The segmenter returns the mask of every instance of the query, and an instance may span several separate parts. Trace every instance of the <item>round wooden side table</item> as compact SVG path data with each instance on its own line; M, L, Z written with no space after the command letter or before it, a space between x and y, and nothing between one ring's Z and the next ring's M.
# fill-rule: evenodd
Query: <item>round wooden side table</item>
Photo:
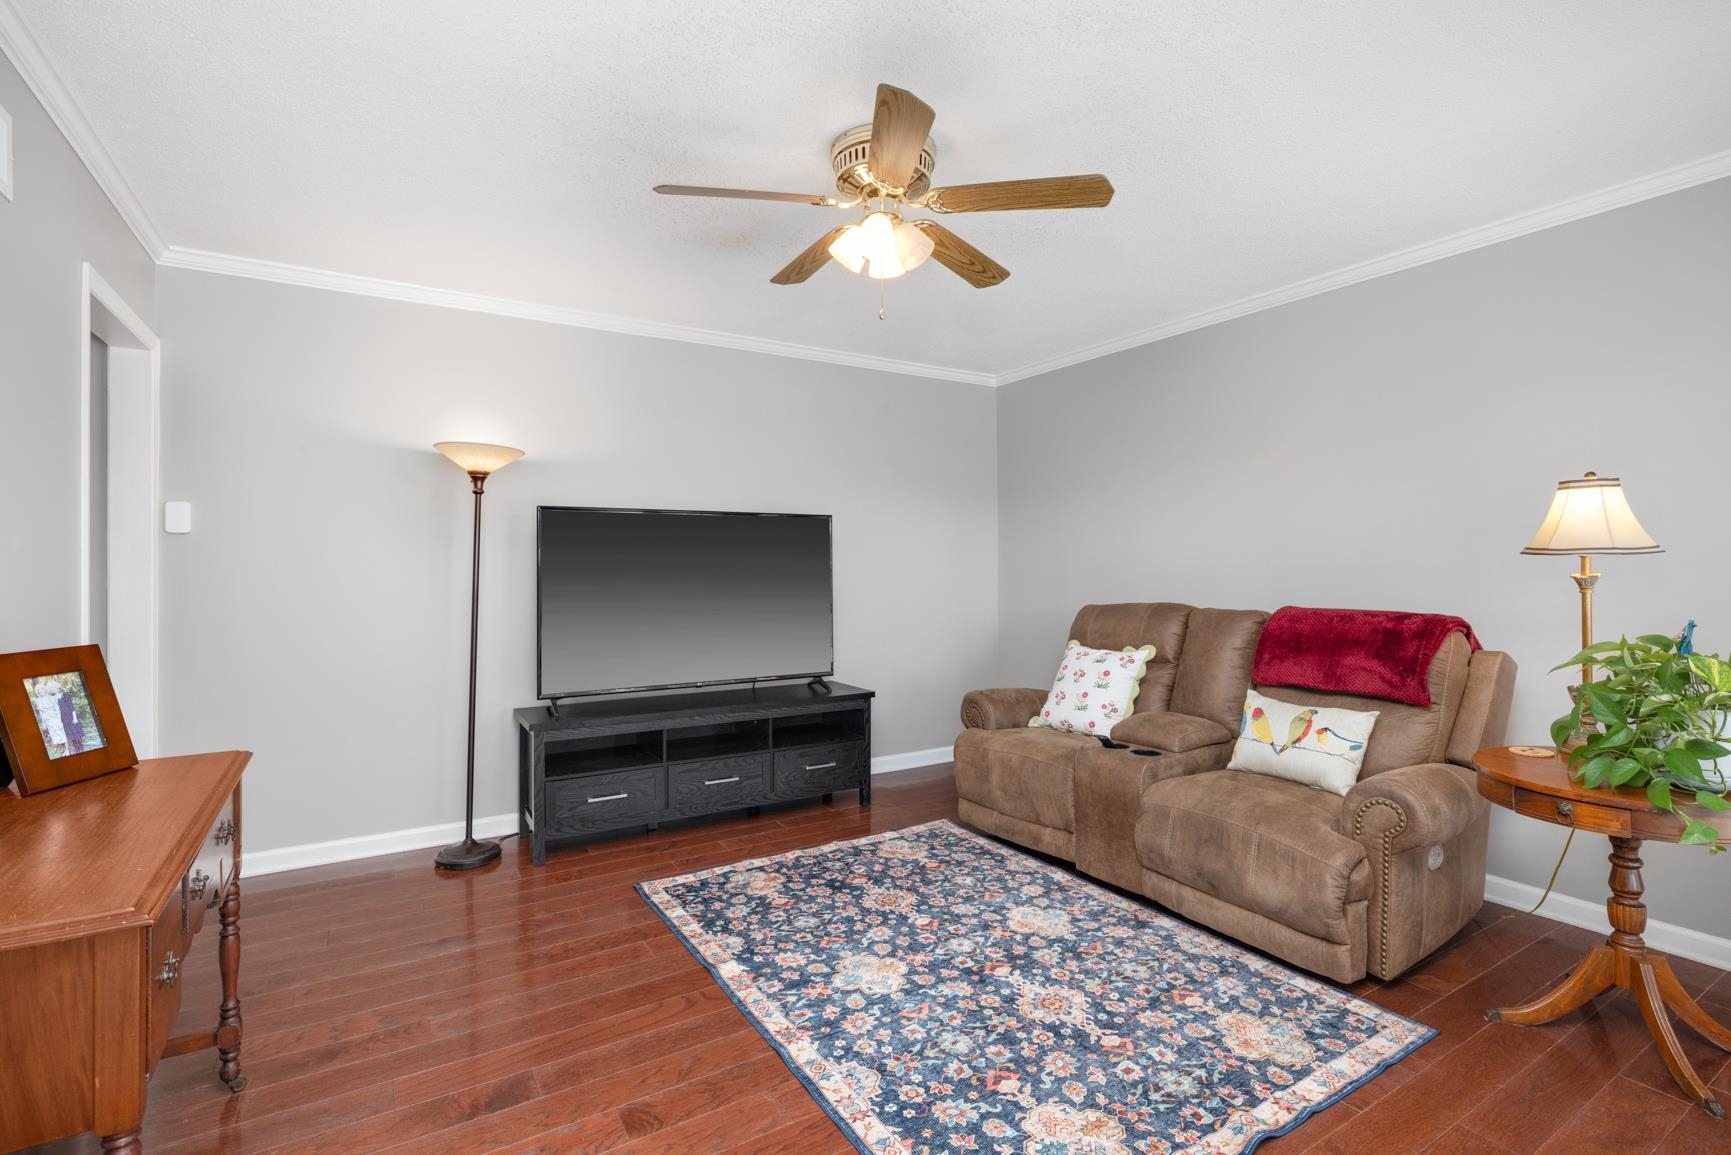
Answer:
M1670 1018L1670 1012L1721 1049L1731 1051L1731 1031L1712 1018L1681 986L1664 955L1648 950L1641 935L1647 922L1639 853L1643 840L1677 842L1684 824L1676 815L1654 808L1643 790L1627 788L1589 789L1572 779L1565 759L1552 750L1539 757L1540 747L1498 747L1481 750L1474 757L1479 793L1495 804L1543 821L1608 835L1611 841L1608 914L1612 929L1605 943L1593 947L1562 984L1535 1001L1520 1006L1486 1011L1486 1019L1522 1025L1546 1023L1573 1011L1613 987L1631 991L1659 1051L1676 1082L1714 1117L1724 1119L1724 1107L1698 1076L1683 1053Z

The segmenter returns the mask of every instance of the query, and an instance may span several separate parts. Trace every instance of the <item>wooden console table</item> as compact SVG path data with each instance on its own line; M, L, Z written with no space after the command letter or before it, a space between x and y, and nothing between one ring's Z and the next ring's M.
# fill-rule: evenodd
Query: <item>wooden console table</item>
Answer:
M230 752L143 761L138 767L22 798L0 789L0 1104L0 1150L8 1151L95 1129L105 1152L139 1153L147 1082L161 1056L216 1046L220 1079L236 1092L246 1084L239 1065L242 1026L238 996L239 937L240 779L251 754ZM217 909L222 996L213 1030L169 1039L181 998L180 968L210 909Z
M1642 936L1647 921L1639 853L1643 839L1676 843L1684 826L1676 815L1654 808L1643 790L1627 788L1590 789L1573 780L1564 758L1554 753L1542 757L1516 752L1536 749L1499 747L1479 751L1474 757L1479 793L1494 803L1541 820L1609 836L1612 846L1607 911L1612 930L1605 943L1594 946L1562 984L1530 1004L1486 1011L1487 1019L1523 1025L1546 1023L1575 1010L1605 991L1618 987L1631 991L1660 1053L1676 1082L1714 1117L1724 1119L1724 1108L1695 1072L1681 1048L1669 1012L1721 1049L1731 1051L1731 1031L1713 1019L1682 987L1665 956L1647 949ZM1684 808L1705 817L1710 812Z

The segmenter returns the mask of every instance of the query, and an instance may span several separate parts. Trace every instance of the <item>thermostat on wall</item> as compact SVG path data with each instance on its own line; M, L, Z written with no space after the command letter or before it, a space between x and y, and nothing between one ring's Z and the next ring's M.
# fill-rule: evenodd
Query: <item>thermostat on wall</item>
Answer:
M192 513L190 503L178 501L165 502L164 511L164 531L171 534L181 534L190 533L192 526Z

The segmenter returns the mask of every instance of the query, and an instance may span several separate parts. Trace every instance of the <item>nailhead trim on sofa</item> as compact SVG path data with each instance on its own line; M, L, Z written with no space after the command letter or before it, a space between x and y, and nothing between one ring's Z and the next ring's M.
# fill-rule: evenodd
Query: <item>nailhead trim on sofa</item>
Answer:
M1390 908L1392 843L1409 827L1408 815L1400 805L1388 798L1372 797L1361 804L1354 818L1354 837L1362 837L1364 819L1371 807L1382 806L1393 810L1398 819L1398 826L1383 833L1381 871L1381 886L1379 906L1379 969L1384 976L1389 971L1387 962Z

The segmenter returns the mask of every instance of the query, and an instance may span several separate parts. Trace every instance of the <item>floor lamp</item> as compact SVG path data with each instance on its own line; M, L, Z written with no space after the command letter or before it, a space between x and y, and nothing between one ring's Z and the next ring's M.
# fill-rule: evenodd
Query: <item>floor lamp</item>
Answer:
M1664 552L1634 517L1618 478L1603 478L1589 471L1582 478L1560 481L1549 512L1522 554L1576 556L1580 558L1580 571L1571 575L1580 594L1581 649L1593 645L1592 598L1600 574L1592 570L1592 554L1647 554ZM1578 745L1592 725L1584 707L1581 727L1571 742ZM1583 684L1593 681L1593 666L1584 662L1581 668Z
M498 859L501 853L499 842L490 839L476 840L473 830L474 807L479 588L480 577L482 505L485 482L490 475L524 455L519 449L481 443L459 442L439 442L433 447L467 473L471 481L474 504L468 707L466 802L464 840L440 849L435 859L436 867L448 870L467 870L476 868Z

